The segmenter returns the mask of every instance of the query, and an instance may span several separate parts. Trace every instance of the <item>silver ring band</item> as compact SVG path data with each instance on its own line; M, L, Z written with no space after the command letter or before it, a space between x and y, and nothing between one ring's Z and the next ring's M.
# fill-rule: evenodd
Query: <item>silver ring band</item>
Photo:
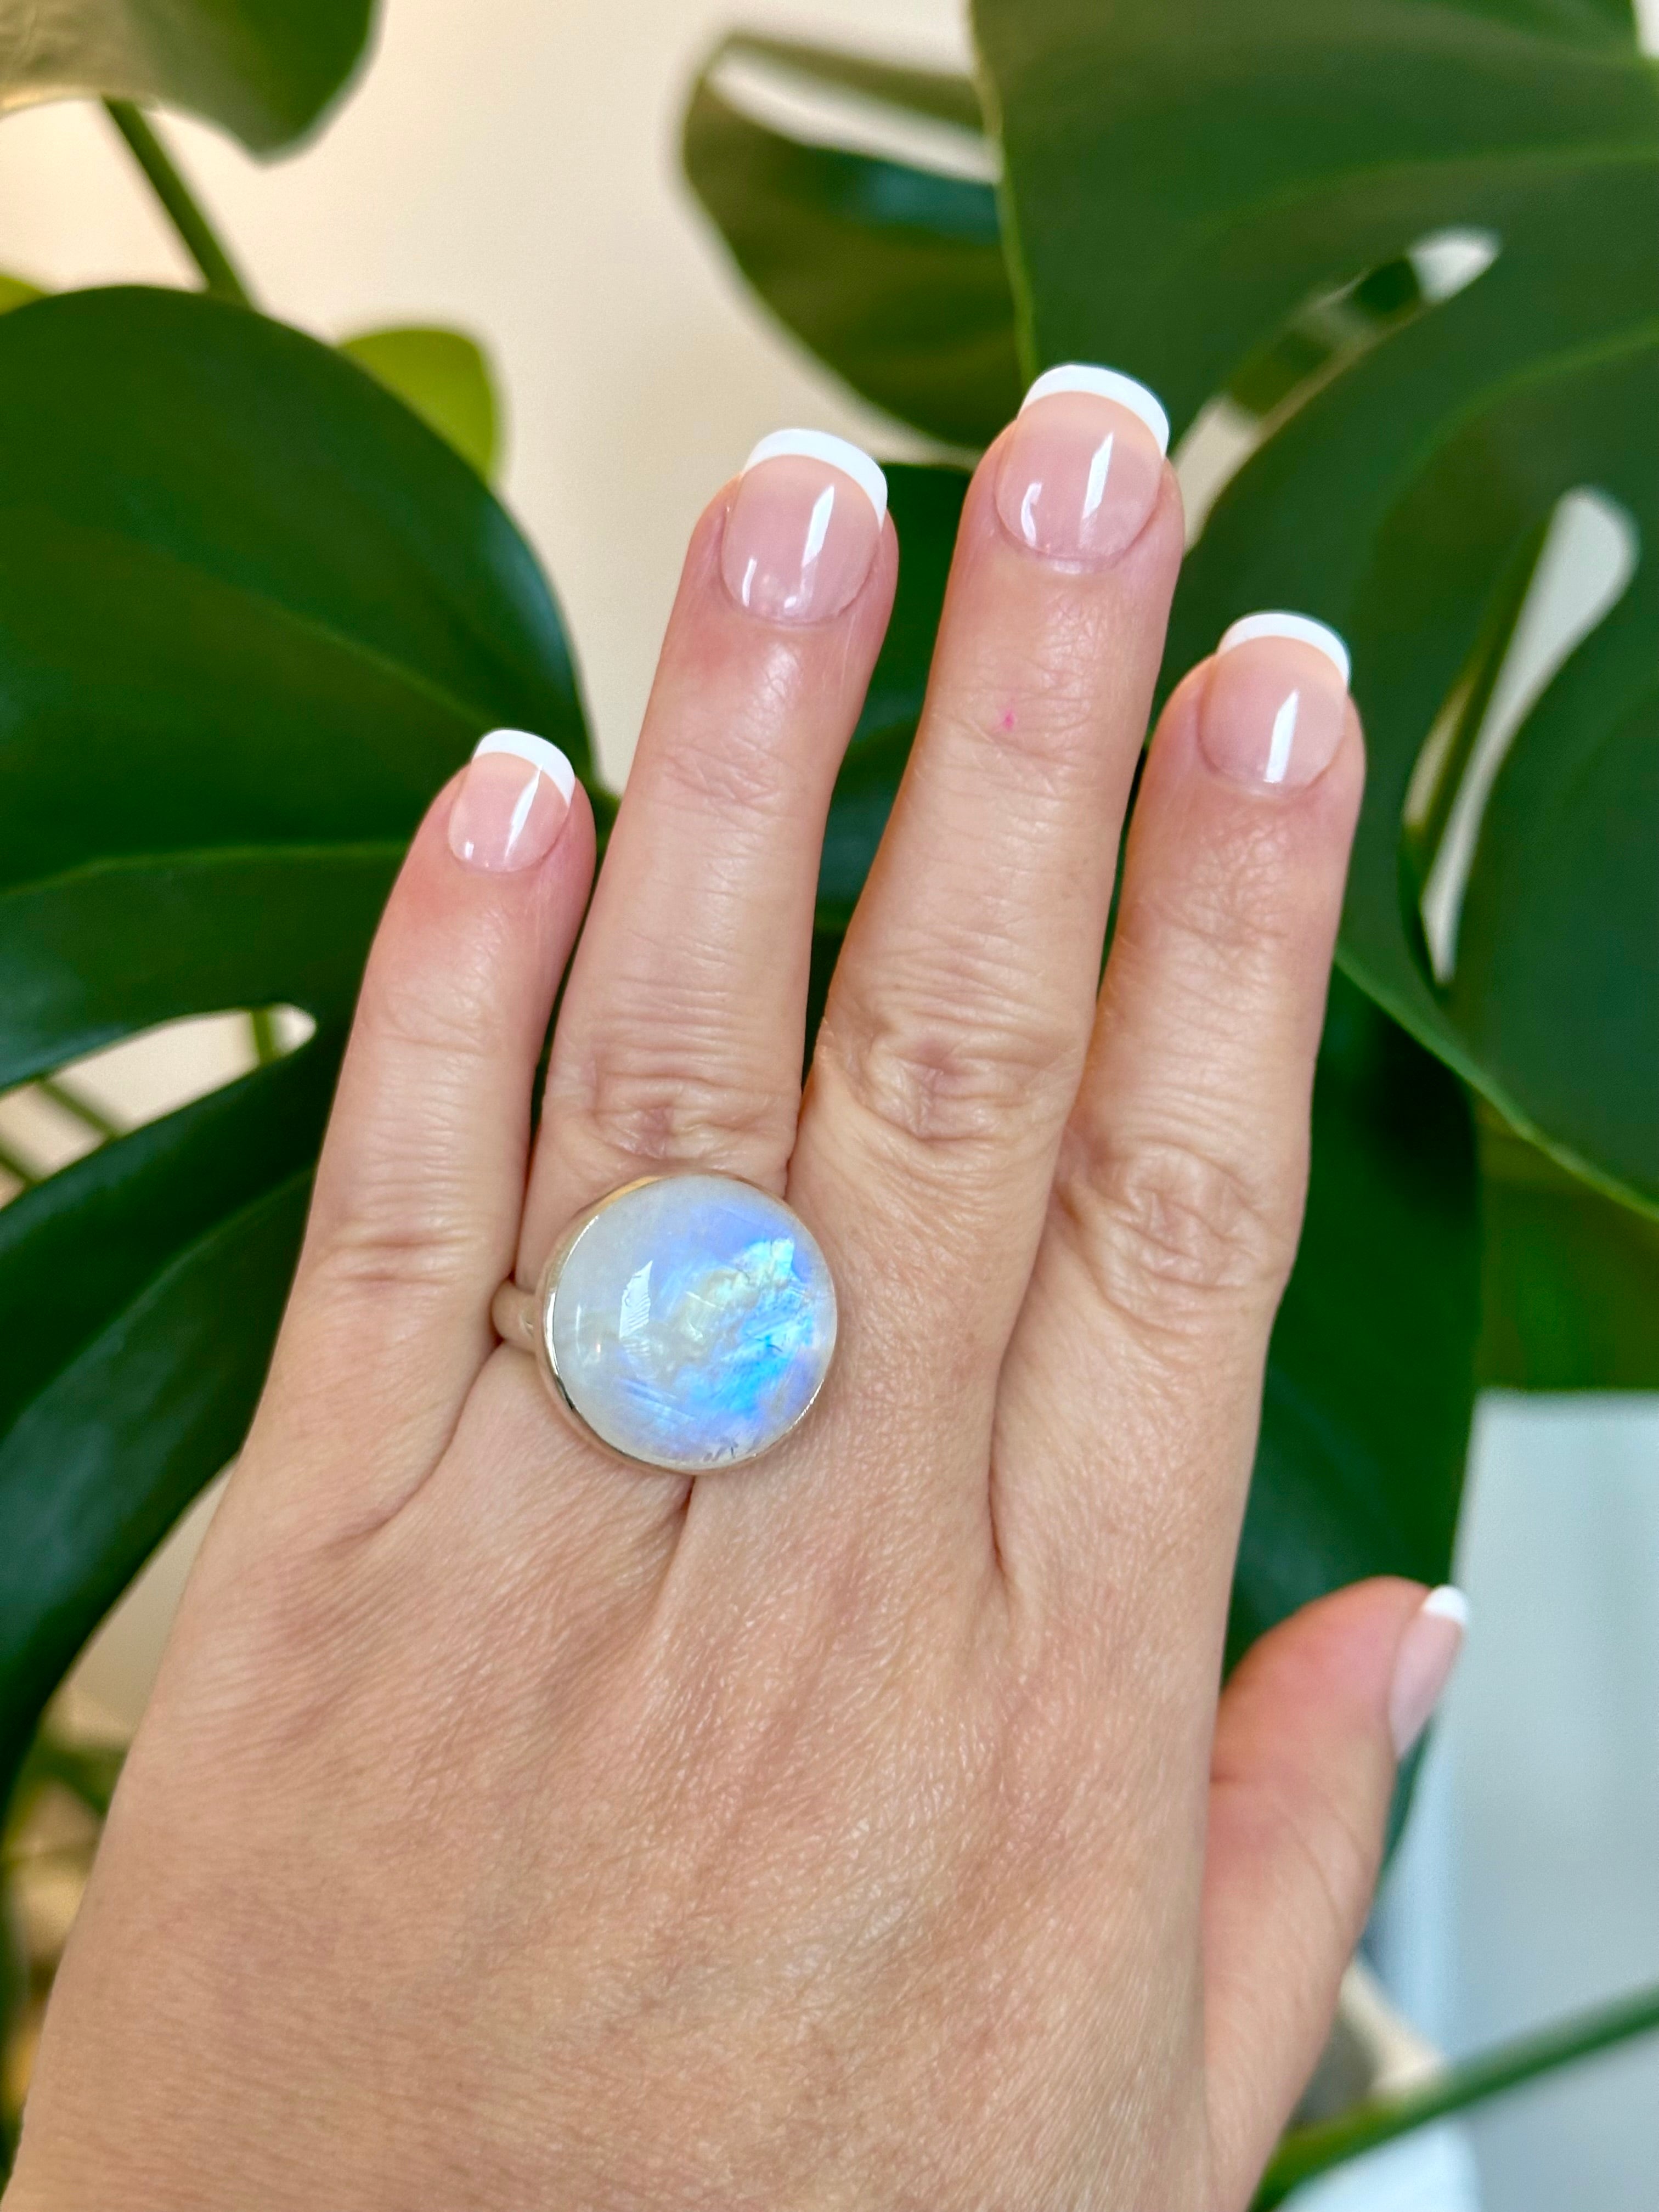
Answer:
M538 1300L536 1293L523 1288L514 1280L507 1280L498 1288L492 1299L490 1317L493 1328L502 1343L535 1356L538 1338Z

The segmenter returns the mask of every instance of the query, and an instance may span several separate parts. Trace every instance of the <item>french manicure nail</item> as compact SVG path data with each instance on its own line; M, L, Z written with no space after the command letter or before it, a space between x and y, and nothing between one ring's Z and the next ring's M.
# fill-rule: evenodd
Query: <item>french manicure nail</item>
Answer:
M1050 370L1031 385L999 460L994 499L1004 526L1016 540L1043 557L1063 562L1104 563L1121 554L1143 530L1158 501L1169 439L1169 422L1162 405L1146 387L1115 371L1075 363Z
M1462 1646L1468 1621L1468 1605L1462 1590L1446 1584L1430 1593L1407 1626L1397 1650L1389 1701L1389 1723L1396 1758L1403 1758L1417 1741L1443 1694Z
M871 571L887 509L885 476L868 454L843 439L810 430L784 430L762 440L748 458L728 514L721 549L721 570L727 589L740 606L767 620L795 623L822 622L840 612L856 595Z
M512 872L534 866L551 849L568 812L575 780L572 765L558 747L531 733L505 729L491 732L478 743L453 805L447 830L451 850L465 865L489 872Z
M1221 639L1200 711L1199 734L1201 749L1213 768L1237 781L1293 790L1312 782L1329 765L1340 743L1346 724L1350 662L1347 647L1334 630L1306 617L1278 611L1249 616L1232 624Z

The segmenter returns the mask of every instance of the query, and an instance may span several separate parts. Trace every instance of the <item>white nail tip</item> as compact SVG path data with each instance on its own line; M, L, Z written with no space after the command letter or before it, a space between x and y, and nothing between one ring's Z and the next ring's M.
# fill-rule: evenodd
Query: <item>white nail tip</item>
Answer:
M835 468L853 479L865 492L874 508L878 525L885 520L889 489L884 472L870 455L853 443L831 434L810 429L789 428L770 434L757 443L744 464L744 475L763 462L779 458L797 457L816 459Z
M573 766L562 751L551 743L532 733L511 729L500 729L485 735L474 748L472 758L498 754L518 757L534 766L551 781L565 802L572 799L576 778Z
M1260 639L1283 638L1308 645L1324 654L1338 672L1346 690L1351 680L1351 658L1346 642L1334 629L1310 617L1281 611L1256 613L1233 623L1224 635L1217 648L1218 655Z
M1453 1623L1462 1631L1467 1631L1469 1619L1469 1606L1464 1593L1454 1585L1443 1585L1433 1590L1424 1601L1420 1609L1421 1613L1446 1620Z
M1112 400L1137 416L1152 433L1162 453L1168 454L1170 427L1165 409L1148 387L1121 372L1091 365L1073 363L1058 366L1042 374L1031 385L1022 401L1021 412L1038 400L1060 393L1083 392Z

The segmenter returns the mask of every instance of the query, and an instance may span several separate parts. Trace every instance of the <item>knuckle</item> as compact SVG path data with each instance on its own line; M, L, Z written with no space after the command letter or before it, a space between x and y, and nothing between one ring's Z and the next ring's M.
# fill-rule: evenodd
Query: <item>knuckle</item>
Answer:
M476 1262L479 1233L458 1190L447 1198L443 1182L416 1161L387 1162L368 1176L358 1176L350 1192L335 1198L319 1221L307 1271L313 1288L352 1306L384 1300L402 1302L416 1315L427 1299L442 1297Z
M1295 1225L1285 1206L1252 1176L1188 1142L1148 1139L1130 1144L1073 1139L1055 1184L1055 1203L1062 1224L1107 1304L1137 1325L1160 1333L1183 1333L1206 1318L1218 1301L1253 1302L1281 1291L1294 1253Z
M380 1108L340 1152L325 1148L312 1206L304 1265L313 1294L354 1307L398 1302L416 1316L473 1269L483 1236L464 1142L483 1071L494 1071L495 1053L480 1022L469 1025L439 1000L425 1001L412 989L377 990L359 1012L353 1044L366 1054L368 1067L395 1071L390 1086L381 1079L382 1100L419 1100L418 1110L394 1114ZM362 1101L362 1063L349 1063L343 1091L352 1085L347 1118L356 1123Z
M414 977L380 975L373 992L366 992L355 1024L356 1036L378 1060L410 1065L410 1079L453 1090L466 1082L481 1063L492 1063L499 1048L498 1027L485 977L457 977L454 988L439 993Z
M1077 1048L1070 1026L1028 1011L1018 1022L1008 1018L1019 1001L1016 985L1006 983L999 1016L979 1020L963 1011L965 998L944 992L926 996L885 994L880 1000L839 992L820 1030L814 1062L814 1085L826 1084L885 1140L921 1156L971 1154L1006 1145L1012 1127L1044 1114L1049 1098L1068 1074L1075 1079Z
M565 1133L574 1127L609 1155L641 1164L744 1164L774 1169L787 1159L792 1148L799 1101L798 1085L744 1078L736 1069L721 1073L718 1054L700 1067L665 1063L663 1058L609 1051L590 1066L580 1088L548 1101L550 1115Z

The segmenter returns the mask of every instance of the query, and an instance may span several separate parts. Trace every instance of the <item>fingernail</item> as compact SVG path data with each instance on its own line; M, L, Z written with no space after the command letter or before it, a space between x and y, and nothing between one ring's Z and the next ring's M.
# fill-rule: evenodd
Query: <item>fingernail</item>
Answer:
M1468 1604L1462 1590L1447 1584L1430 1593L1404 1632L1396 1655L1389 1704L1390 1727L1396 1758L1403 1758L1417 1741L1443 1694L1462 1649L1468 1621Z
M1232 624L1221 639L1200 712L1199 733L1201 748L1213 768L1238 782L1296 789L1311 782L1329 765L1340 743L1346 724L1350 661L1346 646L1335 631L1310 618L1291 613L1270 612L1249 616Z
M1140 533L1158 501L1169 438L1168 417L1154 394L1131 378L1105 368L1073 364L1048 371L1030 386L999 461L995 500L1003 525L1015 539L1045 558L1094 563L1107 562L1125 550Z
M447 830L452 851L465 865L487 872L511 872L534 866L550 850L567 817L575 780L572 764L556 746L528 732L498 729L479 741L452 807Z
M727 517L721 550L721 568L727 588L738 605L764 619L796 623L822 622L840 612L856 596L871 570L886 512L887 488L884 473L870 456L845 440L811 430L783 430L762 440L748 458Z

